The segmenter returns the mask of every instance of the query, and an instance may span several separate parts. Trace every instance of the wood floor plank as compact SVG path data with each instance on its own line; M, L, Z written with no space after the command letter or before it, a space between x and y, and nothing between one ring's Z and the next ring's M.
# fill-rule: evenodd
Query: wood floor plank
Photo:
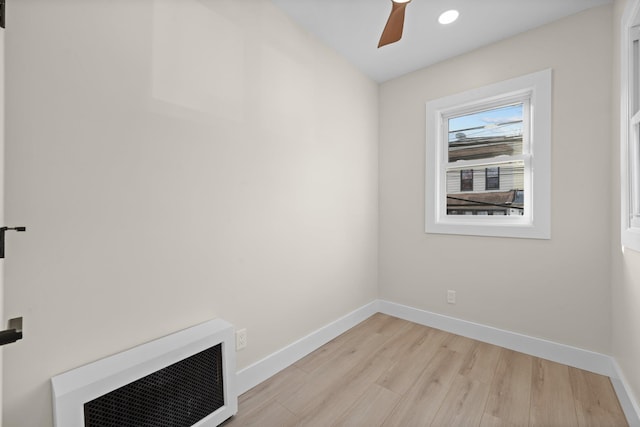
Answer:
M440 407L432 424L434 426L446 426L450 427L457 426L462 427L479 426L482 418L483 412L488 397L490 385L486 383L468 378L459 374L452 384L450 389Z
M394 360L395 363L376 380L375 383L392 391L403 395L410 389L420 376L435 355L441 347L441 343L447 336L447 334L438 330L429 328L428 333L425 338L419 346L408 350Z
M500 355L500 347L482 342L475 341L464 360L459 373L468 379L482 382L486 384L491 384Z
M402 329L407 327L409 322L395 317L380 313L377 313L369 318L367 322L363 322L355 328L363 327L372 333L376 333L387 336L392 336Z
M239 414L225 423L225 427L248 426L272 427L387 426L516 426L627 426L624 415L608 378L416 324L381 314L376 314L273 377L239 397Z
M436 354L416 382L407 392L382 425L387 427L422 426L430 426L453 381L462 363L462 356L454 351L444 348L439 348Z
M519 426L516 424L511 424L500 418L494 416L486 412L482 416L480 427L512 427ZM528 426L528 419L526 424L523 425Z
M576 415L574 399L569 377L569 368L565 365L534 357L529 426L578 426L578 421Z
M376 427L381 426L387 416L401 399L401 396L383 387L373 384L365 392L362 396L337 419L333 426L346 427L360 427L364 426L371 427Z
M294 366L308 373L311 372L335 356L335 352L339 351L347 340L342 335L338 337L312 352L295 363Z
M388 340L380 351L381 355L390 359L396 360L409 353L413 353L419 349L428 337L431 334L435 331L431 328L410 322L406 322L406 328L401 329Z
M533 357L506 349L501 349L499 357L481 424L482 427L497 426L527 427L529 423L529 413L531 393L531 384L533 364Z
M310 373L334 358L338 352L344 352L345 348L356 348L369 338L370 335L375 334L374 329L367 326L374 320L370 318L355 327L342 334L298 361L294 365L306 372Z
M366 367L371 364L377 351L389 337L373 334L363 341L361 345L357 348L348 347L336 355L336 359L331 363L327 363L318 368L308 375L306 383L292 396L277 400L284 406L294 413L302 417L306 416L330 395L334 394L341 389L345 380L358 374ZM387 370L391 363L384 358L385 365L380 372L370 374L379 376L382 371Z
M468 354L468 353L477 341L459 335L447 334L446 339L442 342L442 347L452 350L464 355Z
M387 338L396 336L396 334L404 328L408 328L412 323L397 318L380 313L376 313L366 320L308 355L295 363L295 366L309 373L313 372L340 354L344 352L346 348L356 349L366 341L373 335L380 335Z
M372 354L348 372L338 381L333 388L324 392L301 409L295 412L300 418L299 427L325 427L334 424L340 416L356 403L366 392L371 386L371 379L377 377L382 372L387 369L390 363L388 359Z
M575 398L576 412L579 426L592 427L623 427L628 425L621 408L619 402L615 397L615 393L613 387L609 378L582 370L569 367L569 374L574 397Z
M293 427L299 425L299 419L274 399L271 399L264 402L252 411L239 411L237 415L228 420L221 425L224 427Z
M239 412L249 412L260 407L261 402L278 397L285 399L289 398L295 394L307 381L308 374L295 366L296 365L292 365L272 377L268 380L251 389L239 397L238 401L239 405Z

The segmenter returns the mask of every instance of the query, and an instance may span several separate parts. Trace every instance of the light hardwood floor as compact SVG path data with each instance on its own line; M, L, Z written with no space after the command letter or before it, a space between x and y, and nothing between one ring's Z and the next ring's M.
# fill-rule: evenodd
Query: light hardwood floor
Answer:
M364 427L387 426L482 426L539 426L552 427L575 426L628 426L610 381L606 377L534 357L381 314L376 314L240 397L238 415L224 423L224 427L250 426L271 427L304 426L360 426Z

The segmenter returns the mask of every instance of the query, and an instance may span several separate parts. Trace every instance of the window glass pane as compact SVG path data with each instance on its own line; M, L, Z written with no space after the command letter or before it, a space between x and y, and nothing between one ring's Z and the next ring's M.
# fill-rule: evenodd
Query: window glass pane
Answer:
M459 171L461 175L460 182L460 191L473 191L473 169L467 169Z
M630 174L631 176L631 189L632 217L638 217L640 213L640 138L640 125L635 125L633 135L631 142L633 146L630 151L631 165L632 170Z
M502 163L498 166L492 165L479 165L473 169L465 169L452 167L447 169L447 215L524 215L524 161ZM464 190L462 184L462 177L469 173L470 170L476 181L472 190ZM490 188L497 186L494 190Z
M490 167L485 169L485 186L486 190L500 190L500 167Z
M632 40L632 59L631 57L632 64L632 93L630 94L631 102L631 115L635 114L639 111L640 105L640 76L638 75L640 71L640 49L638 40Z
M476 112L448 119L448 162L454 162L460 160L469 160L491 158L503 155L515 155L522 154L523 128L523 103Z

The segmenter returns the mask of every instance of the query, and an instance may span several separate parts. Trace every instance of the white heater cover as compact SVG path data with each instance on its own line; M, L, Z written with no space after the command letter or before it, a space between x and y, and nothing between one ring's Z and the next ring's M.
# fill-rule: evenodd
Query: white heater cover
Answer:
M173 365L173 366L217 345L221 346L222 383L224 402L220 407L195 423L192 427L212 427L218 425L237 412L237 393L235 383L235 357L233 331L232 325L222 319L215 319L156 340L64 373L52 378L54 421L56 427L85 427L85 404Z

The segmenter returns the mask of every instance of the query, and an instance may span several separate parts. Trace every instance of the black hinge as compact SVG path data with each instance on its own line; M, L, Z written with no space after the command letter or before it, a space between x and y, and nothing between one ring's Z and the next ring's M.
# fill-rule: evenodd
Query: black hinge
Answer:
M5 28L5 18L6 14L5 7L5 1L7 0L0 0L0 26L1 28Z
M0 227L0 258L4 258L5 256L5 232L8 231L15 231L22 232L26 231L26 227L22 226L18 227L9 227L3 226L5 227Z

